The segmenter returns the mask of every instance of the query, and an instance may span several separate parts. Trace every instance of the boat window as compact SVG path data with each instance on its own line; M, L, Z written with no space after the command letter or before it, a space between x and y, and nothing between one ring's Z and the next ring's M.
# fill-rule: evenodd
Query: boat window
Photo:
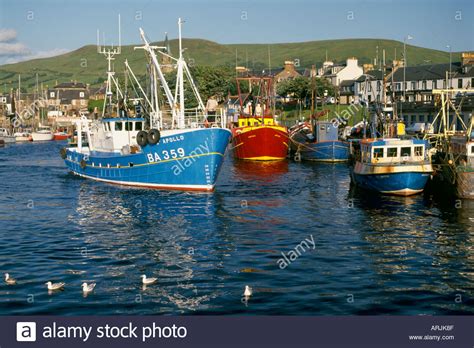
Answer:
M131 122L125 122L125 130L128 131L133 131L133 123Z
M142 130L142 122L136 122L135 125L135 130L138 131Z
M388 148L387 151L387 157L397 157L398 150L399 149L395 147L393 148Z
M122 131L123 127L123 123L121 122L115 122L115 131Z
M382 158L384 157L384 153L383 148L374 148L373 151L373 157L376 158Z
M409 147L402 147L401 150L401 157L411 157L411 149L413 148Z
M321 131L324 131L325 129L325 125L321 125L320 128Z
M470 153L471 155L474 154L474 145L472 146L471 147L471 152Z
M423 156L423 146L417 146L414 148L415 156Z

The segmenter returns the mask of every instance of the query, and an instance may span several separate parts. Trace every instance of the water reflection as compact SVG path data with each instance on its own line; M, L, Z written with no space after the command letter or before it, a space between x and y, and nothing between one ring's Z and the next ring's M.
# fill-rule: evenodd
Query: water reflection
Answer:
M234 169L236 173L236 176L243 180L254 180L266 182L273 182L279 179L284 174L288 173L288 160L274 161L252 161L240 160L234 159Z
M215 217L216 207L214 194L208 195L133 189L93 183L85 180L81 185L77 198L77 205L74 213L69 215L69 223L81 226L84 245L91 250L87 257L107 267L105 278L111 277L110 291L116 291L120 280L128 279L133 283L138 282L138 275L145 273L155 274L158 278L159 286L145 287L140 290L154 298L161 298L183 310L195 310L214 297L214 293L201 293L195 283L199 281L199 274L203 269L222 268L221 248L215 246L220 244L219 236L213 233L219 231ZM199 229L197 222L205 222L206 228ZM208 242L201 244L200 238ZM93 252L99 248L100 252Z

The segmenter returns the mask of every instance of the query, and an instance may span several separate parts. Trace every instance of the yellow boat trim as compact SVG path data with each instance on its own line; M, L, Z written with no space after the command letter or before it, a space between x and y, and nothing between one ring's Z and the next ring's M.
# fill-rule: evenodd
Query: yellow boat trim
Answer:
M243 127L240 129L240 133L236 134L242 134L250 131L259 129L264 128L269 128L281 131L285 133L287 133L286 128L281 126L276 126L264 125L266 126L248 127Z
M156 162L152 162L141 164L135 164L131 167L132 166L119 166L121 167L113 166L107 167L93 166L89 164L86 164L86 167L98 168L109 169L126 169L130 168L143 166L160 164L169 162L174 161L178 161L188 159L205 156L212 155L219 155L223 157L225 155L224 154L217 152L211 152L209 153L182 157L173 159L163 160ZM80 165L80 162L78 162L67 159L69 161L76 164Z

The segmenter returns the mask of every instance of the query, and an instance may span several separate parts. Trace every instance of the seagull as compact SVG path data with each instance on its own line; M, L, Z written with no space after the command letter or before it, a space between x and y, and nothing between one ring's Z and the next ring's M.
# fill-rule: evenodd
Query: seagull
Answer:
M5 282L9 285L15 285L17 283L15 278L10 277L9 273L5 273Z
M85 282L83 283L82 284L82 289L84 294L85 294L89 293L93 291L96 285L96 283L92 283L88 284Z
M155 278L147 278L146 275L141 275L142 280L142 284L145 285L149 285L154 283L159 279Z
M243 296L247 298L251 296L252 296L252 288L251 288L247 285L246 284L245 289L243 295Z
M65 283L63 282L57 283L53 283L50 281L49 281L45 283L47 286L48 290L52 291L57 290L63 289L65 285Z

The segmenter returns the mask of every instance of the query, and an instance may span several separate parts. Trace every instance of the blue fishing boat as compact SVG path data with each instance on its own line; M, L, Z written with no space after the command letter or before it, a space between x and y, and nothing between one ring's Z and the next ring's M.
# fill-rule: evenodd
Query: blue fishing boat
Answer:
M405 139L393 138L391 139L364 139L354 143L353 148L353 161L351 171L351 175L353 182L363 188L382 193L396 195L407 196L419 193L423 191L433 171L428 152L429 148L429 144L426 140L416 139Z
M179 57L176 61L177 77L176 90L173 94L168 86L155 52L158 48L149 44L144 32L140 29L143 46L139 47L147 53L151 94L146 94L127 62L125 63L130 81L135 84L133 90L142 92L132 100L137 105L134 115L126 109L129 101L127 92L119 89L119 84L112 69L113 56L120 53L119 49L99 51L107 56L108 64L107 99L104 103L102 119L96 121L92 121L83 116L76 122L77 134L86 134L85 138L77 136L77 146L62 149L61 154L71 172L82 177L108 183L141 187L175 190L187 190L210 191L214 189L231 133L228 129L223 128L223 121L215 117L212 123L208 122L203 103L182 54L181 39L181 18L179 23ZM184 83L185 75L199 105L190 115L186 113L184 101ZM162 88L167 102L166 108L160 105L158 94ZM171 125L169 129L164 126L163 118L166 111L170 113ZM112 86L115 86L118 97L114 107ZM142 105L147 115L141 114Z
M303 123L290 130L291 147L295 155L295 159L326 162L341 162L348 161L350 156L350 146L349 142L339 140L338 127L329 121L317 121L313 126L308 123Z

